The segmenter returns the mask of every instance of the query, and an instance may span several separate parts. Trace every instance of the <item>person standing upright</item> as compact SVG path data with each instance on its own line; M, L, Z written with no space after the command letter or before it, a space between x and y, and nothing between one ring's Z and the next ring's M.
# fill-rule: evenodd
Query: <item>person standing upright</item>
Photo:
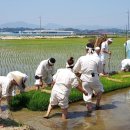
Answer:
M78 59L73 69L74 73L81 73L80 80L81 78L83 88L88 92L88 95L87 96L83 94L83 98L87 106L88 111L92 111L92 99L93 91L94 91L97 97L96 106L96 108L99 108L100 107L100 103L102 92L104 91L103 86L100 81L99 78L99 73L103 72L102 71L102 63L99 56L95 52L95 54L82 56Z
M109 45L112 44L113 41L112 38L109 38L101 44L101 53L100 57L101 55L101 59L103 66L103 75L106 75L105 69L106 65L106 62L107 58L112 58L111 57L111 51L109 49ZM110 57L108 57L108 56L109 56Z
M130 59L130 40L127 40L125 44L124 42L125 50L125 57L126 59Z

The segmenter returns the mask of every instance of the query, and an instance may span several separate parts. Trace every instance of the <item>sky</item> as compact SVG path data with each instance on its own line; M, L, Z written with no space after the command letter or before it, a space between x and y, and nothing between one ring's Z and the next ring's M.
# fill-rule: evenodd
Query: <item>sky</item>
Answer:
M128 9L130 12L130 0L0 0L0 25L6 23L11 22L15 22L20 21L38 25L41 17L41 24L42 26L49 23L53 23L66 26L72 26L81 25L92 26L94 25L105 26L120 27L125 28L128 24Z

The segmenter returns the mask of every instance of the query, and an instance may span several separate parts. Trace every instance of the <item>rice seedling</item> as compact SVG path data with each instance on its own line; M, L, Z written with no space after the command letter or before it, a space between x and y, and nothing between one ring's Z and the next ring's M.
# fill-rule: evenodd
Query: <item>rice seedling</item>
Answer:
M32 86L34 83L34 77L35 71L37 67L40 62L41 61L50 57L54 57L56 60L55 68L57 69L60 68L65 67L66 59L68 59L68 57L72 56L75 58L75 62L81 55L85 55L85 46L89 38L65 38L63 39L36 39L30 40L32 39L12 40L0 40L0 50L1 68L0 75L5 75L9 72L11 71L18 70L22 72L27 74L29 76L29 80L27 82L28 86ZM110 49L112 52L112 54L110 62L110 71L114 71L112 70L119 71L120 69L120 63L123 58L124 60L124 48L123 43L125 42L125 38L119 38L121 37L117 38L114 38L113 43L110 47ZM106 69L108 70L108 65Z

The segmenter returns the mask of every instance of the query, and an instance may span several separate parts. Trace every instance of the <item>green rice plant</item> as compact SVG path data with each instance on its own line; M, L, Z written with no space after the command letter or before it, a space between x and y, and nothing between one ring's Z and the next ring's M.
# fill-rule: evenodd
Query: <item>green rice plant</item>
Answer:
M66 59L67 61L68 57L72 56L75 58L75 62L81 55L85 55L85 46L88 41L91 38L87 37L85 38L73 38L45 39L30 39L10 40L0 40L0 52L1 68L0 75L5 75L9 72L11 71L18 70L22 72L27 74L29 77L28 82L27 80L27 85L30 86L34 85L34 77L35 71L37 67L40 62L41 61L50 57L52 57L56 58L56 62L55 67L56 69L60 68L65 67ZM112 70L118 71L120 70L120 66L121 60L125 58L124 45L123 45L125 41L125 37L114 37L113 39L113 43L109 46L111 51L112 51L112 54L110 62L110 71L114 71ZM109 71L108 68L108 62L106 62L106 70Z
M32 110L34 111L38 110L36 111L41 111L46 110L49 104L50 94L43 92L39 91L35 91L35 92L31 98L29 104L28 102L27 108Z
M130 87L130 79L129 81L130 76L130 72L124 73L126 72L120 72L120 73L110 76L111 79L114 79L112 80L108 80L107 77L102 77L100 78L102 83L104 87L105 92L108 92L123 88Z
M26 108L36 111L34 110L39 110L43 111L41 110L46 110L49 103L50 94L39 91L32 91L24 93L14 96L13 98L9 105L11 110L18 110L22 108Z
M14 111L17 110L24 108L26 108L31 98L35 91L29 91L31 92L27 92L20 94L17 95L12 98L11 102L9 102L10 109Z
M82 97L83 94L76 89L74 87L71 91L69 98L69 101L70 103L75 102L81 100L83 96Z
M17 110L19 110L23 108L23 102L22 104L23 100L22 102L23 98L22 94L19 95L15 96L14 96L11 101L10 103L9 101L9 108L14 111Z

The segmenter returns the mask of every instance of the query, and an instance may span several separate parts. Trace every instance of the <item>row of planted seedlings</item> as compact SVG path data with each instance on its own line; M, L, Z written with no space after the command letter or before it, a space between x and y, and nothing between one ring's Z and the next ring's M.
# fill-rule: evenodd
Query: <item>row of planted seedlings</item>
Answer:
M29 77L28 82L27 80L27 85L32 86L34 83L34 77L35 71L38 65L42 60L52 57L56 58L56 62L57 60L55 67L57 69L63 67L65 67L66 60L71 56L72 56L77 59L78 56L85 52L81 49L77 54L77 50L74 54L74 48L78 48L72 43L68 43L68 40L65 41L63 40L65 43L56 43L55 44L55 40L45 40L45 42L48 42L43 44L40 42L44 42L44 39L43 41L39 40L35 42L37 43L32 43L32 41L26 40L28 41L23 40L15 41L8 41L7 39L6 43L0 43L1 48L0 49L0 56L1 62L0 66L1 70L0 75L2 75L4 76L11 71L13 71L17 70L27 74ZM24 41L27 44L23 44ZM82 47L83 46L79 44L79 46L80 46ZM58 39L56 42L59 42ZM4 41L0 41L1 42L6 42ZM54 43L50 43L50 42L54 42ZM7 43L10 42L12 43ZM15 43L18 42L20 43ZM70 48L71 46L71 50ZM83 47L84 49L84 46Z
M32 91L27 92L17 95L14 97L13 98L9 105L10 105L11 110L18 110L22 108L27 108L34 111L42 111L47 109L49 103L50 93L43 92L39 90L39 91L32 90ZM121 72L121 73L116 74L109 77L101 77L101 81L104 87L105 92L108 92L113 91L119 89L124 89L122 88L130 87L130 79L129 81L130 76L130 72L126 73ZM82 93L77 90L78 89L73 88L71 91L69 98L69 103L75 102L77 101L82 100ZM51 90L51 88L50 87L46 88Z
M75 62L80 56L85 54L85 46L87 42L87 39L82 38L70 39L65 38L67 39L49 39L29 40L4 40L0 41L0 56L1 62L0 66L1 70L0 75L6 75L8 72L16 70L20 71L27 74L29 77L27 84L30 86L34 84L34 74L37 67L40 62L41 61L50 57L52 57L56 58L56 62L57 61L55 65L56 69L63 67L65 67L65 63L67 59L71 56L75 57ZM116 70L117 72L120 68L119 65L124 56L124 48L122 43L122 39L116 39L115 38L113 44L109 47L112 52L110 63L107 62L106 69L109 71Z

